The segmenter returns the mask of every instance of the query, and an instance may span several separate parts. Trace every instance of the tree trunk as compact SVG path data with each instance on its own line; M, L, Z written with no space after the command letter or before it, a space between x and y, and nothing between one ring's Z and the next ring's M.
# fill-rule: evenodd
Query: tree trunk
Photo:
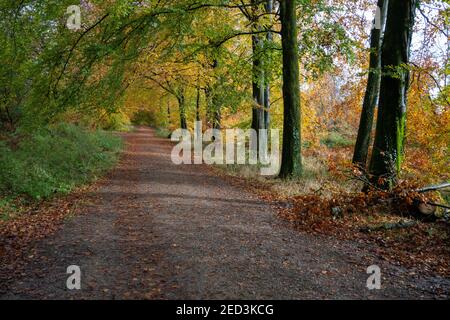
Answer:
M270 127L270 93L269 72L269 68L265 67L265 79L264 100L264 128L269 129ZM267 0L265 8L267 13L271 14L273 11L273 0ZM273 41L273 36L271 32L268 32L266 38L267 42L269 43ZM270 63L270 61L265 61L265 63Z
M221 128L221 111L219 106L215 108L214 111L213 115L214 119L213 125L213 129L217 129L220 130Z
M263 126L265 129L269 129L270 125L270 85L268 84L266 84L264 91L264 124Z
M207 102L207 127L215 129L221 129L221 112L220 101L218 101L217 90L216 84L213 87L209 86L205 89L205 94Z
M200 84L197 84L197 89L196 106L196 120L197 122L201 121L200 112Z
M187 129L186 111L185 108L185 100L184 91L177 96L178 104L179 104L180 122L180 128L183 129Z
M404 144L406 125L407 94L409 83L409 71L406 66L409 62L410 49L416 8L418 0L389 1L385 35L382 48L382 70L380 96L375 139L370 166L370 172L373 182L385 189L391 188L397 181L404 155Z
M252 128L258 132L259 129L264 129L264 90L264 85L262 69L261 63L260 59L256 56L258 51L257 47L259 46L258 41L261 41L255 38L257 37L253 35L253 82L252 86L253 90L253 98L252 121Z
M375 17L380 19L380 25L376 26L375 23L371 33L369 72L366 90L362 109L359 127L353 158L353 163L365 170L366 169L369 146L371 141L371 138L375 108L378 102L379 97L381 73L381 57L382 35L386 21L388 2L390 0L378 0L377 4L380 11L380 15Z
M207 102L207 119L208 127L215 129L221 129L221 103L220 98L218 95L218 90L220 90L222 81L222 76L215 74L214 83L207 85L205 89L205 95ZM213 70L218 68L220 62L216 59L214 59L212 65Z
M284 111L283 145L280 178L286 178L296 176L302 174L301 143L301 138L300 121L301 117L300 104L299 71L297 33L296 22L297 22L296 13L295 1L287 0L280 0L280 11L282 42L283 66L283 89Z
M261 58L263 41L261 35L257 34L252 36L252 60L253 64L252 77L253 100L252 119L252 128L258 132L259 129L264 129L264 72ZM254 31L260 31L261 27L258 20L259 10L259 5L256 0L252 0L251 2L253 6L252 18L253 28Z
M170 100L171 99L167 98L167 114L168 124L169 128L171 124L171 117L170 104Z

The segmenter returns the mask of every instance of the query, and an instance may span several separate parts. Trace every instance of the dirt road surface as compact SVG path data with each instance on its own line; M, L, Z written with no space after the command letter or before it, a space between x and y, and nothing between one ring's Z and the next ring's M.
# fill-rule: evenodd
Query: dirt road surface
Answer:
M354 243L298 232L279 219L271 206L247 191L226 182L204 166L184 165L178 166L171 163L170 154L173 145L165 139L158 138L151 129L140 128L135 132L124 134L127 146L119 166L107 177L91 195L96 201L80 209L84 213L70 218L56 234L37 243L35 247L35 257L19 278L15 279L1 295L1 299L332 299L445 298L441 292L449 293L450 281L439 277L419 276L406 269L380 261L367 250ZM75 264L81 268L81 290L70 291L66 287L66 268ZM366 268L371 265L379 265L382 273L382 290L368 290Z

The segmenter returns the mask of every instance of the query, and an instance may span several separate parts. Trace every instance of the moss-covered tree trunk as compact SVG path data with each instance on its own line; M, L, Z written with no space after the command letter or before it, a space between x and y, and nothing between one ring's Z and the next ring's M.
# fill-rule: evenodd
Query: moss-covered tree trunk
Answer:
M375 109L378 102L379 97L381 73L381 54L382 36L386 20L388 3L389 0L378 0L377 4L380 11L374 19L379 19L379 23L375 22L374 27L371 32L370 54L369 71L368 80L363 104L357 138L353 158L353 163L357 165L362 169L366 169L369 147L371 140L372 129Z
M382 72L379 105L375 139L370 166L370 172L374 183L385 189L391 188L397 181L404 155L404 144L406 125L407 94L409 82L409 71L406 65L409 63L410 49L416 8L419 0L390 0L388 8L388 14L382 50Z
M296 13L295 1L287 0L280 0L280 11L282 42L283 68L283 90L284 112L284 118L282 156L280 175L281 178L288 178L302 174L301 143L300 116L301 116L300 107L299 70L298 54L297 31L296 24L297 20Z

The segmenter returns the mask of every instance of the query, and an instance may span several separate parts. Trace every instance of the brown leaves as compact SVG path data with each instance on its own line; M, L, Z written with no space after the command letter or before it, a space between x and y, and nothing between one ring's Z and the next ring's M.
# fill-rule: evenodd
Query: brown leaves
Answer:
M427 201L424 195L413 191L416 187L404 184L389 192L373 190L366 193L345 193L333 194L329 200L316 195L307 195L297 196L292 199L293 207L280 210L279 216L291 222L298 229L306 231L335 236L339 238L355 240L368 243L378 243L377 253L381 258L424 270L426 272L437 272L443 275L449 275L450 271L448 267L450 256L450 231L447 224L437 224L411 223L411 227L399 230L381 230L365 234L359 232L364 227L381 223L398 222L397 215L409 215L408 210L412 210L412 205L418 201ZM435 230L434 234L429 230Z
M44 201L39 203L32 203L21 208L21 214L14 218L6 221L0 221L0 280L5 282L14 277L14 274L20 274L22 266L28 261L37 258L33 252L33 244L57 231L67 217L75 212L77 205L84 195L81 190L70 195L48 201Z

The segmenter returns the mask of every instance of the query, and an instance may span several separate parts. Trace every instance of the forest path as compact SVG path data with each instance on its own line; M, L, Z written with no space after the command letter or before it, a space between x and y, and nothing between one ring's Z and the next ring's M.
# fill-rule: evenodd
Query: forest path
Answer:
M83 213L68 220L56 234L37 243L35 260L27 266L22 278L14 280L3 299L229 299L392 298L408 298L433 297L434 286L448 285L448 281L441 278L411 276L409 271L377 260L369 252L353 243L297 232L276 217L276 213L271 206L248 192L226 182L203 166L173 165L170 158L172 144L165 139L158 138L151 129L139 128L136 132L124 134L128 146L120 164L100 185L92 195L97 201L82 208ZM369 291L366 287L366 268L374 264L380 265L382 272L382 289ZM69 265L76 265L81 267L81 290L70 291L66 289L66 270Z

